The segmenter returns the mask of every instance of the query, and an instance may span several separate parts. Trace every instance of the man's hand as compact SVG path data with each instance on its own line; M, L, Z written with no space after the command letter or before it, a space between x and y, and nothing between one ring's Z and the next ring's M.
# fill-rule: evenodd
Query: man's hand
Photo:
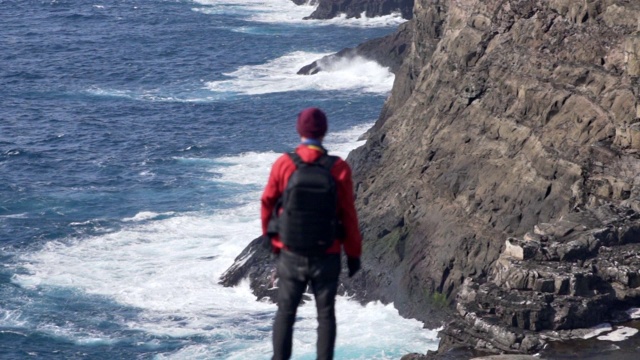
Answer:
M352 257L347 257L348 275L350 277L351 277L360 270L361 266L360 258Z

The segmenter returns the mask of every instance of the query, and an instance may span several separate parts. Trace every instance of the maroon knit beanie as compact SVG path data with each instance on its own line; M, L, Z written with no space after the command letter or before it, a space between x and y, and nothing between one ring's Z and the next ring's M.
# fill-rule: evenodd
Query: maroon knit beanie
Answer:
M312 107L312 108L303 109L298 116L297 123L297 130L300 135L306 138L316 139L320 139L326 134L328 126L327 122L327 118L324 112L317 108Z

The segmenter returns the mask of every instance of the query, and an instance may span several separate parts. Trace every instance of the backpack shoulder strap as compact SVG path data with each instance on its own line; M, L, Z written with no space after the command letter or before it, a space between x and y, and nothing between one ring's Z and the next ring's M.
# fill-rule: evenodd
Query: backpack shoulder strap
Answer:
M337 156L332 156L325 153L322 155L314 162L311 164L317 164L330 171L333 166L339 157ZM294 163L297 168L307 163L303 161L301 157L294 151L287 154Z
M325 154L320 157L316 162L326 169L326 170L331 171L332 168L335 163L338 159L338 156L332 156L325 153Z
M296 167L297 168L298 168L304 164L304 162L298 154L294 151L288 153L287 154L294 163Z

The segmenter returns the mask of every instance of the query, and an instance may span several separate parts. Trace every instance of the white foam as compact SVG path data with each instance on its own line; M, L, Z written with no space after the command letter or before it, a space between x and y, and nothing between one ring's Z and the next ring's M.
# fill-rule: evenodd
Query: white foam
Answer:
M173 157L173 159L181 162L188 163L197 164L195 165L202 164L210 164L215 162L215 160L207 158L199 158L179 157Z
M109 89L105 89L97 87L93 87L86 90L87 93L93 95L97 96L112 97L124 98L133 99L137 99L134 93L130 91L122 90Z
M7 328L18 328L23 327L28 323L23 317L21 311L17 310L11 310L3 309L0 304L0 327Z
M52 337L66 340L71 339L76 345L87 346L110 345L116 344L119 340L110 337L97 331L86 331L74 328L70 323L65 326L59 326L59 325L44 323L46 324L39 324L37 328L39 332L45 333Z
M424 353L437 348L437 330L425 330L419 321L401 318L394 306L372 303L363 306L340 295L336 300L336 315L338 330L338 335L336 340L335 357L339 359L353 359L370 360L397 359L406 353L417 352ZM317 325L315 302L311 300L299 308L294 333L293 358L298 359L315 358L316 351ZM254 359L267 359L271 357L270 320L259 337L252 346L239 348L225 355L225 359L231 360ZM216 350L216 344L189 346L175 353L160 356L159 359L208 359Z
M239 15L255 21L259 19L268 20L263 22L282 22L276 20L279 19L286 21L301 21L304 17L309 15L315 10L316 6L308 5L302 5L298 6L290 0L272 0L268 1L262 0L194 0L197 3L205 7L194 8L193 11L209 14Z
M17 219L28 218L29 214L30 213L21 213L17 214L13 214L5 215L1 215L0 218L15 219Z
M92 96L104 97L121 98L138 101L165 102L205 103L217 101L223 98L222 94L207 94L189 93L177 95L165 94L157 90L144 90L136 91L130 90L108 89L97 87L92 87L83 91Z
M603 323L590 328L588 329L591 330L591 331L584 335L583 338L586 339L592 338L598 336L603 333L608 332L613 330L611 324L607 323Z
M80 222L72 222L68 225L71 226L80 226L90 225L95 222L94 221L94 220L86 220L88 221Z
M631 319L640 319L640 308L632 308L627 310L627 314L629 315Z
M87 332L79 330L70 325L66 327L61 327L54 324L45 322L37 325L37 330L41 332L57 338L72 339L77 345L112 345L118 341L96 331ZM4 328L23 329L32 326L20 310L7 310L0 308L0 327ZM13 333L18 335L27 336L20 332L4 331L1 333Z
M395 13L384 16L370 18L366 17L364 11L359 18L347 18L344 13L334 18L325 20L303 19L311 15L318 5L296 5L290 0L273 0L269 1L261 0L196 0L196 2L204 6L191 9L200 13L216 15L221 14L229 14L242 16L249 21L264 23L281 23L311 26L320 26L331 25L347 27L394 27L408 20L403 19L400 13Z
M245 185L262 185L266 183L268 179L270 168L273 163L281 154L274 152L266 152L262 153L250 152L238 155L219 158L215 162L216 166L209 171L217 175L214 181Z
M387 68L380 66L377 62L358 57L347 59L342 59L329 65L320 72L314 75L296 75L300 68L329 54L321 54L297 51L260 65L244 66L233 72L224 74L232 79L209 82L205 84L212 91L221 93L232 92L250 95L284 92L312 90L317 91L343 91L350 90L362 92L387 94L393 86L394 76Z
M196 92L180 94L165 94L157 90L143 90L137 91L129 90L107 89L94 87L84 90L88 94L93 96L122 98L138 101L165 102L184 102L188 103L203 102L214 102L226 98L231 94L256 95L296 91L353 91L363 93L388 94L392 88L395 76L389 69L380 65L376 62L362 57L343 58L332 61L323 61L320 65L322 71L313 75L298 75L297 73L302 67L331 54L327 53L316 53L297 51L259 65L243 66L232 72L223 74L230 79L208 82L204 82L204 88Z
M217 282L219 277L248 242L259 233L258 204L256 203L210 216L200 215L184 215L135 226L119 232L64 244L60 242L50 242L41 252L23 255L24 265L31 275L15 275L13 281L25 287L33 287L42 285L77 288L88 294L103 295L121 304L144 310L139 319L122 325L152 333L178 337L199 334L215 321L229 322L249 311L254 311L258 307L248 289L224 289ZM208 314L216 314L220 319L208 318ZM176 322L176 316L184 319Z
M626 327L619 327L612 332L605 335L599 336L597 338L598 340L618 342L623 341L637 334L639 330L634 328Z
M148 211L144 211L138 213L134 216L130 218L124 218L123 221L128 222L133 222L149 220L156 218L160 216L170 216L176 213L172 212L158 213Z
M243 221L248 213L257 214L258 204L249 204L210 216L183 215L131 227L122 231L69 243L49 242L41 252L24 255L25 267L32 275L15 275L14 280L23 286L34 286L42 284L81 288L88 293L112 296L121 303L147 309L154 302L145 302L149 294L162 295L155 291L172 291L173 279L183 277L189 279L195 277L217 277L250 240L257 234L259 220ZM220 255L225 261L201 262L202 256ZM217 280L209 278L207 285ZM157 289L161 284L164 289Z

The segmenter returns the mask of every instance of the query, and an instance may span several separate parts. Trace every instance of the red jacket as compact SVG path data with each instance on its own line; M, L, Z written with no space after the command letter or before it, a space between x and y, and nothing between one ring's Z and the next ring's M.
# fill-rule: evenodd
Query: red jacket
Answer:
M336 181L338 202L338 216L345 228L345 239L336 239L326 253L341 253L341 241L347 255L351 257L360 257L362 250L362 240L358 225L358 221L354 203L353 186L350 167L345 161L339 158L334 164L330 172ZM263 234L266 235L268 223L277 201L284 192L289 178L296 169L295 165L288 155L282 155L275 162L271 170L268 182L261 198L261 217ZM314 146L300 145L294 151L306 162L313 162L323 154L322 150ZM274 251L279 252L285 245L276 237L271 240Z

